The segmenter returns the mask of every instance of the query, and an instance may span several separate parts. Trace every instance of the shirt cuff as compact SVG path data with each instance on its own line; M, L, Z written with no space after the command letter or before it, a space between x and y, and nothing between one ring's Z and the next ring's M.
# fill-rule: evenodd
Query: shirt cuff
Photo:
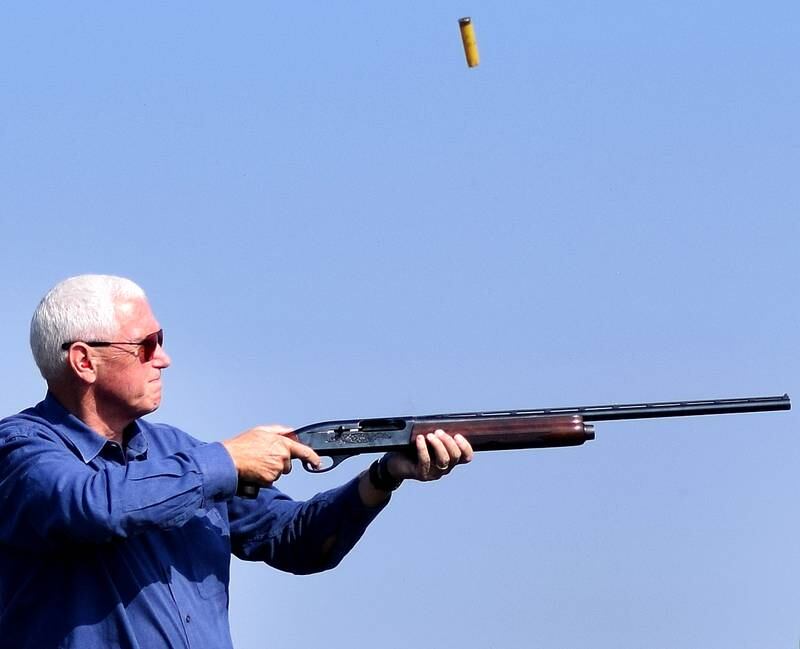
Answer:
M385 501L374 506L367 506L361 499L359 490L360 474L341 487L337 490L342 498L344 508L349 514L359 520L370 522L389 504L391 493Z
M200 470L202 478L204 498L205 503L222 500L227 500L235 496L238 480L238 476L233 460L228 452L221 443L215 442L199 446L193 449L193 457Z

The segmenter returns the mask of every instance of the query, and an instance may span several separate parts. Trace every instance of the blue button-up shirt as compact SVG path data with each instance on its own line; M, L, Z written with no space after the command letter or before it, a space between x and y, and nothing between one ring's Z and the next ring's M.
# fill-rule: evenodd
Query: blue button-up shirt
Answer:
M282 570L304 574L333 568L354 545L381 508L365 508L358 495L357 480L303 502L294 501L274 488L262 489L256 501L234 497L238 478L231 457L220 443L202 443L174 427L137 420L126 430L124 448L93 431L49 395L39 405L0 421L0 649L95 648L231 648L228 615L229 562L231 553L242 559L263 561Z

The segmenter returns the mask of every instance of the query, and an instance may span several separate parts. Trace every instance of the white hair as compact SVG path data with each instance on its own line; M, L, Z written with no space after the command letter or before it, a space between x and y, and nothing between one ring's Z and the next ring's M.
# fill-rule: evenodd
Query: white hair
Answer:
M33 315L30 330L30 343L35 361L45 381L55 380L61 377L66 367L66 351L61 348L64 343L78 341L112 340L119 328L116 312L116 304L133 299L146 298L144 291L130 279L106 275L81 275L64 280L51 289L40 302Z

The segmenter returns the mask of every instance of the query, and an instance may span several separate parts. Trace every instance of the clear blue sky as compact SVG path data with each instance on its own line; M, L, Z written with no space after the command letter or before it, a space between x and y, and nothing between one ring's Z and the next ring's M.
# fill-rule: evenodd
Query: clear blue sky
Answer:
M165 376L165 404L153 416L211 441L260 423L304 424L323 419L469 410L800 393L797 369L800 125L800 5L796 2L513 2L297 3L20 3L0 9L0 207L6 371L0 403L3 414L21 410L44 394L27 347L28 317L45 290L64 277L89 271L129 275L146 289L164 326L173 364ZM237 647L386 647L684 649L795 647L800 639L799 421L795 412L601 425L595 441L580 448L487 454L439 484L404 486L344 564L328 575L297 577L234 561L231 610ZM299 498L344 481L370 462L363 456L322 477L295 471L279 485ZM483 61L476 70L465 65L456 21L472 15Z

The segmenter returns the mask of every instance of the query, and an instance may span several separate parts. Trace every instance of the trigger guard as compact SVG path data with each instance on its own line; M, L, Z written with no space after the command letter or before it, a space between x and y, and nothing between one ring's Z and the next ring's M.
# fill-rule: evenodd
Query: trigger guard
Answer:
M341 456L330 456L331 464L327 466L316 468L305 460L302 461L303 468L308 472L318 474L327 472L332 470L338 466L342 462L346 459L352 456L346 455Z

